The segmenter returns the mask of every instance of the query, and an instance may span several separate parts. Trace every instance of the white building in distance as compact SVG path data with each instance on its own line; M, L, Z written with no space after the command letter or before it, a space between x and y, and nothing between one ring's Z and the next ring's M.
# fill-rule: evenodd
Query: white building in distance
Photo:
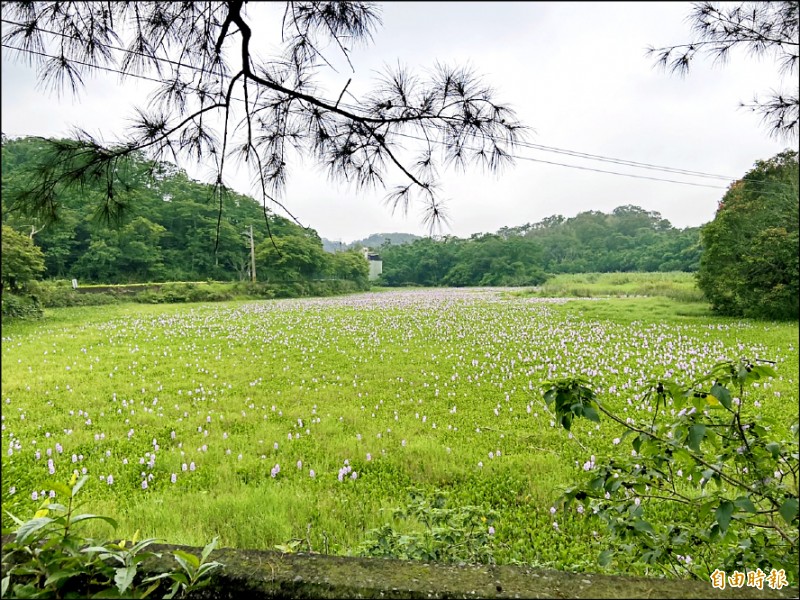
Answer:
M382 274L382 261L380 255L369 251L366 247L362 249L363 254L369 265L369 273L368 278L370 281L375 280Z

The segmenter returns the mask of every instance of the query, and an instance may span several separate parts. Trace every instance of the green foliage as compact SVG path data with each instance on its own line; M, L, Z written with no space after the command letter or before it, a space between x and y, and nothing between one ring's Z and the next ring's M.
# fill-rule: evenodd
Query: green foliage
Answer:
M493 547L494 523L497 517L496 511L482 509L476 506L467 505L447 508L447 493L437 492L431 500L418 490L410 490L410 500L404 509L394 509L393 518L424 525L421 531L400 532L388 523L367 533L367 539L359 548L359 555L366 556L444 562L460 562L490 564L494 563Z
M714 220L702 229L702 243L705 248L698 273L698 286L703 290L715 310L724 315L774 319L797 319L800 314L800 260L798 256L800 217L798 195L798 152L788 150L766 161L761 161L740 180L733 184L721 201Z
M24 521L5 511L18 527L2 533L14 533L14 539L2 547L2 563L4 576L2 580L2 596L20 598L145 598L149 596L168 598L183 597L189 592L206 586L210 580L208 576L223 565L206 561L216 544L216 539L204 548L201 557L179 550L172 552L179 568L148 577L141 567L144 560L162 557L159 553L148 550L156 539L138 540L138 531L128 547L125 539L117 543L86 538L75 532L76 526L89 521L103 521L116 529L117 521L105 516L90 514L76 514L77 506L75 498L89 478L73 476L70 486L53 484L58 496L66 499L66 506L50 499L45 499L32 519Z
M331 255L329 259L329 269L332 276L339 279L343 279L366 283L369 275L369 265L361 252L357 250L352 251L338 252Z
M602 273L558 274L549 279L536 290L526 290L519 293L525 296L530 295L549 298L562 297L596 298L601 297L629 297L633 296L670 298L680 302L707 303L704 295L698 288L695 276L691 273L679 272L646 272L644 273Z
M3 224L2 231L2 289L16 292L22 289L26 283L38 277L45 269L43 254L39 248L35 246L30 238L17 232L9 226Z
M9 292L2 292L2 318L4 321L8 319L39 319L43 314L42 306L38 298L34 295L20 295Z
M223 546L266 549L293 539L308 540L308 550L340 555L355 553L368 531L389 523L399 535L425 528L415 518L396 522L380 508L405 506L409 486L449 491L448 508L475 506L497 510L493 552L497 564L519 563L576 572L595 572L597 552L611 543L599 521L571 512L555 519L547 511L561 492L574 481L587 457L630 453L630 440L614 447L610 442L622 429L606 416L599 423L574 418L569 434L530 392L545 378L585 377L605 407L649 424L653 414L634 387L669 369L682 385L710 369L719 357L745 353L777 360L781 379L753 381L744 408L774 418L773 438L783 439L797 413L797 323L761 323L703 315L678 317L686 307L657 298L546 302L491 291L389 291L322 302L235 302L200 305L134 304L51 310L45 322L4 325L3 362L2 503L7 510L26 515L36 509L30 492L52 488L45 449L52 448L56 475L85 467L92 477L113 472L115 482L89 487L92 512L117 517L128 538L137 528L174 543L201 546L219 533ZM151 451L154 437L160 445L153 480L145 491L141 487L139 458ZM654 529L685 519L685 505L679 504L648 517ZM614 574L640 576L655 570L642 562L614 561ZM359 478L340 483L336 470L348 458ZM105 525L99 521L87 534L102 536ZM269 470L279 462L282 471L273 480ZM252 289L277 290L277 285L258 284ZM195 460L197 471L180 469ZM71 454L85 455L73 465Z
M616 557L625 563L638 562L674 575L707 578L715 567L729 571L784 569L791 574L798 563L798 426L796 416L791 426L792 440L775 435L775 423L746 405L746 395L752 384L777 375L771 367L743 360L721 362L686 387L665 379L649 380L641 398L653 417L647 421L625 418L603 406L583 379L565 378L544 385L544 400L553 405L564 427L569 429L572 417L584 416L594 421L599 419L594 407L626 430L614 443L618 444L629 439L632 451L591 458L584 464L585 478L565 492L557 504L565 510L576 502L579 513L601 520L614 545L601 552L599 563L605 567ZM668 523L658 518L669 504L681 508Z
M300 281L282 284L276 283L228 282L180 282L145 285L84 287L82 292L74 290L69 282L64 280L33 282L29 284L32 299L4 294L4 311L8 310L11 317L42 315L41 307L48 308L107 305L123 302L133 302L145 304L166 304L190 302L217 302L238 299L294 298L312 296L329 296L364 291L369 288L366 278L358 278L314 281Z
M581 213L570 220L559 216L549 217L538 223L513 228L503 227L495 234L476 234L467 239L447 237L441 240L419 239L410 244L382 246L383 270L382 283L386 285L507 286L539 286L548 279L548 273L622 272L645 271L655 272L692 271L697 269L700 253L698 228L677 230L658 214L633 206L622 206L608 214L592 211Z
M566 430L570 430L573 418L585 417L594 422L599 422L598 408L594 393L588 386L589 382L583 378L567 378L543 383L543 397L547 406L552 406L559 421Z
M53 156L52 140L23 138L4 142L2 147L3 223L21 230L34 228L34 250L42 252L48 275L56 278L77 279L83 283L125 283L204 280L233 281L249 279L249 238L243 234L252 225L255 245L260 248L262 261L257 272L278 281L327 276L332 269L317 234L269 212L253 199L225 189L219 197L213 187L191 180L185 172L168 163L153 162L138 154L126 158L118 173L126 183L116 191L115 200L123 210L109 222L94 209L106 191L103 180L81 187L59 186L55 195L58 220L42 228L37 217L25 212L18 198L28 186L38 165L47 163ZM5 258L6 233L4 229L4 287L7 267L15 263ZM275 252L272 240L282 251Z
M305 234L300 233L264 241L256 247L256 271L260 279L269 282L288 282L315 277L321 277L327 269L330 255L324 252L320 238L315 233Z

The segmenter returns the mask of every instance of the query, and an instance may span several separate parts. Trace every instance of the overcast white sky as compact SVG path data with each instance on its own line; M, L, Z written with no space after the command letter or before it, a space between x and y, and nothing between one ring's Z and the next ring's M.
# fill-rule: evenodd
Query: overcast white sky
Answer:
M352 52L355 76L345 68L325 78L332 84L326 96L335 98L348 77L354 78L348 90L357 94L368 89L375 70L398 60L416 70L431 67L435 61L472 64L496 90L498 100L512 104L521 120L533 129L529 142L586 153L740 178L756 160L770 158L788 145L769 138L758 117L737 106L781 84L774 62L735 52L727 65L713 67L710 61L697 62L685 79L653 68L653 59L645 56L645 47L673 45L690 40L689 3L390 2L382 5L383 26L375 34L374 45ZM724 187L713 189L631 178L521 160L500 174L445 172L441 179L441 197L446 200L451 223L446 233L462 236L538 221L555 213L570 217L587 210L609 211L628 203L658 212L676 227L698 226L711 220L726 183L604 163L521 147L516 154L541 160ZM48 96L38 89L32 68L12 60L5 47L2 53L2 131L8 135L66 136L77 125L112 140L121 133L134 103L144 104L148 89L145 81L121 84L113 73L94 75L79 98ZM347 242L380 232L427 233L420 214L412 207L407 216L392 212L383 204L384 190L358 191L330 183L324 174L308 163L294 166L284 201L301 222L315 228L322 237ZM266 42L277 30L283 4L248 5L256 39ZM239 192L253 194L248 173L228 172L228 184ZM208 166L181 165L195 177L208 176Z

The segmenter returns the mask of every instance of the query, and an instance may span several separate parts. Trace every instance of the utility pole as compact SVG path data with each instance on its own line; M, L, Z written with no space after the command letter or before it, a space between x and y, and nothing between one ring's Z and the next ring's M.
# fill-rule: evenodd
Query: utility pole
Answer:
M251 278L252 282L256 282L256 275L255 256L254 247L253 230L252 223L249 227L250 244L251 270Z

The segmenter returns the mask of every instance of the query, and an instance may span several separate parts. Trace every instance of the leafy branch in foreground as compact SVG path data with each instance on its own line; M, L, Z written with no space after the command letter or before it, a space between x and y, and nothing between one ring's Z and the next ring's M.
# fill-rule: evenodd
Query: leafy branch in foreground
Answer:
M315 77L320 67L334 68L320 49L330 45L341 52L350 65L350 47L370 42L381 17L377 6L368 2L287 2L282 24L282 53L262 60L252 45L264 32L254 28L264 18L247 14L244 1L221 2L71 2L4 2L1 10L6 29L2 44L36 66L41 83L58 91L67 87L77 94L86 75L101 70L118 72L123 81L142 77L158 83L148 109L138 109L127 135L115 144L105 145L83 130L75 144L57 146L56 158L40 168L39 179L17 204L49 220L57 215L57 192L61 185L82 185L98 178L106 183L103 211L113 214L122 207L118 173L129 155L140 151L157 160L167 157L211 165L221 207L226 163L235 158L248 164L265 206L268 200L285 209L277 198L285 189L291 161L304 155L316 161L334 179L361 187L384 186L390 172L401 179L386 199L394 207L406 209L413 198L426 206L425 222L435 226L445 216L436 192L439 167L479 165L494 172L511 161L511 151L526 130L509 107L495 101L493 90L468 68L437 64L426 77L417 77L403 67L386 68L372 91L359 98L348 91L349 84L327 96ZM352 103L342 101L346 92Z
M174 551L173 556L179 567L153 576L146 576L139 567L144 560L161 557L160 553L146 549L158 540L152 539L138 540L138 530L130 542L99 542L76 533L74 526L92 520L102 520L116 529L118 523L109 517L90 514L77 514L75 498L89 477L73 475L69 487L60 483L52 484L57 496L67 499L67 506L47 498L31 520L24 521L6 511L17 527L2 533L14 533L14 539L2 546L3 574L0 596L20 598L145 598L158 591L163 598L183 597L191 591L206 586L210 580L208 576L223 565L207 559L216 545L216 538L204 548L200 557L181 550Z
M583 378L565 378L545 383L543 397L567 430L574 418L585 417L597 422L602 414L624 428L624 433L613 441L615 446L630 439L631 453L591 458L584 466L585 476L559 498L558 505L565 510L575 503L578 512L603 521L614 545L600 553L599 562L605 567L618 555L677 576L707 577L717 568L727 571L784 569L796 584L798 557L798 422L790 424L791 440L776 436L776 423L745 406L747 393L753 382L775 376L774 368L743 359L718 363L703 377L686 388L664 379L649 381L643 401L652 415L646 422L621 417L601 402ZM673 524L660 525L648 515L657 515L671 519Z

